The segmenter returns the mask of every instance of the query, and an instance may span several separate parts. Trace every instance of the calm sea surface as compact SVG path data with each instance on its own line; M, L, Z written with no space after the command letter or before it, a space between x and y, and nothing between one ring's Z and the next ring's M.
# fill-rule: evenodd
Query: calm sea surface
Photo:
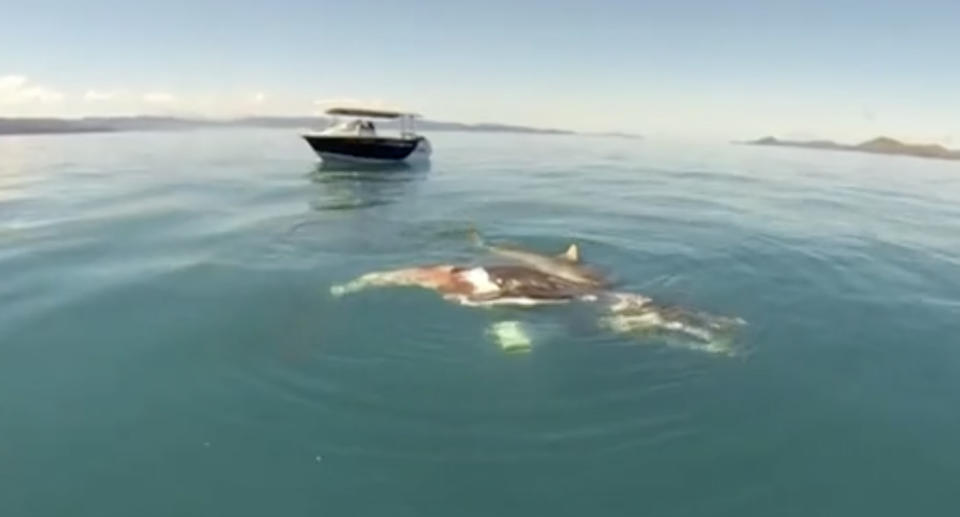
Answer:
M294 131L225 130L0 138L0 516L26 516L738 516L957 515L960 511L960 163L845 153L578 137L435 133L432 167L384 172L323 169ZM551 253L577 241L586 261L612 274L620 289L746 321L735 358L606 332L575 306L493 311L450 305L428 291L379 289L336 300L328 289L367 271L425 263L484 261L465 236L472 226L493 241L508 241ZM528 353L504 353L486 330L502 319L520 320L535 342Z

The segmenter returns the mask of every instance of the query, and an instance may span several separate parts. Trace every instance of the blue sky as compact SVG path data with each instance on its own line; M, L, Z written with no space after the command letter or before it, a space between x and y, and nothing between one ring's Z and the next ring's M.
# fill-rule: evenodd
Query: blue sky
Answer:
M650 135L742 138L769 134L856 139L877 135L960 144L960 2L764 1L492 1L478 2L326 0L226 1L89 0L0 2L0 115L66 116L149 113L219 116L251 114L303 115L315 113L329 102L341 101L413 108L431 118L471 122L490 121L569 128L634 131Z

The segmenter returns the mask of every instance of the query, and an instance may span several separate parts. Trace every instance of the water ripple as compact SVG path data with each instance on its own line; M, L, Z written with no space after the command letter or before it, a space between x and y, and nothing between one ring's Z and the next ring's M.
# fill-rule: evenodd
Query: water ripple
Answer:
M874 498L949 486L960 422L951 411L958 385L955 327L960 311L960 181L950 164L734 146L699 146L561 136L436 134L436 157L430 169L376 170L320 167L304 143L286 131L220 131L0 139L0 307L0 394L6 449L0 473L36 476L31 498L55 490L78 509L146 485L136 472L151 472L150 486L171 486L201 501L214 480L230 488L250 486L251 465L265 476L256 487L294 484L290 498L366 493L393 503L397 495L375 487L458 487L467 508L504 487L523 487L548 501L657 499L651 513L694 513L693 499L712 509L749 508L759 499L788 500L796 490L841 485ZM381 289L335 300L328 288L369 271L429 263L477 263L491 260L466 237L474 227L494 242L513 242L549 253L578 241L585 261L610 275L617 290L642 293L662 303L748 320L733 358L656 338L616 334L599 326L597 309L586 304L528 310L479 310L452 305L421 289ZM488 334L501 321L518 321L534 342L527 353L506 353ZM860 468L877 462L919 475L893 481Z

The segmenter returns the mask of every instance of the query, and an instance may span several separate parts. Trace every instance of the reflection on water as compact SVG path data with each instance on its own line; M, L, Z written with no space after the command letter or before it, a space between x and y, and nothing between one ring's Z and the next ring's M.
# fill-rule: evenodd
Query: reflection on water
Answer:
M355 164L320 162L309 174L310 181L319 187L317 196L309 203L314 210L348 210L390 204L400 200L425 178L430 168L429 162L421 164L396 163L384 164Z
M338 161L322 161L317 163L314 171L339 172L353 173L357 172L380 173L386 174L392 172L402 171L415 172L429 172L431 164L429 161L411 162L403 161L399 162L369 163Z

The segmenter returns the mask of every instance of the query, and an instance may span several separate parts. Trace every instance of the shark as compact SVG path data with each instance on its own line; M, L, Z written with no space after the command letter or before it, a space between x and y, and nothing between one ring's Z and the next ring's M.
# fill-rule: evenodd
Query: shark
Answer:
M472 230L470 236L472 241L478 246L497 256L531 268L555 277L561 278L569 282L580 286L597 288L604 287L608 282L602 274L594 268L581 263L579 247L576 243L569 244L565 251L556 255L548 255L512 246L489 244L476 230Z
M511 260L517 264L467 265L433 264L366 273L349 282L331 287L331 294L337 298L372 288L395 287L416 287L434 291L450 302L465 306L484 307L504 306L515 307L583 303L599 308L598 326L606 330L643 339L661 338L667 341L680 342L683 346L717 354L734 355L733 339L738 328L746 324L743 319L720 316L676 306L660 304L641 294L610 290L604 278L579 263L579 249L572 243L563 254L550 256L523 249L485 246L494 254Z

